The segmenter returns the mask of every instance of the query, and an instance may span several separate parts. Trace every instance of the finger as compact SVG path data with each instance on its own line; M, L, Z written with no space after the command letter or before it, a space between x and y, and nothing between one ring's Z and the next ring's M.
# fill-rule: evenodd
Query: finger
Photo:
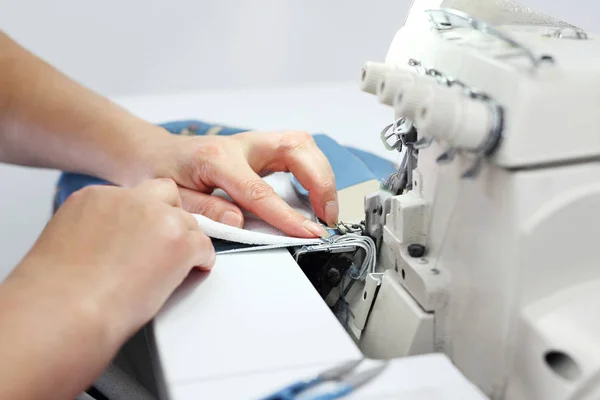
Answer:
M175 207L181 207L182 203L177 185L173 180L165 178L159 178L161 179L156 179L144 181L133 189L135 192L146 198L153 198L164 202Z
M329 234L323 227L307 219L291 207L274 192L273 188L269 185L254 172L247 163L231 163L227 165L222 165L217 168L216 183L231 196L236 203L252 212L267 222L289 235L300 237L325 237Z
M180 188L180 193L184 209L190 212L203 215L215 221L228 225L240 228L243 227L244 221L242 211L234 204L220 197L199 192L184 188Z
M249 164L256 172L266 168L276 171L291 171L309 194L309 198L317 216L331 226L338 222L339 207L334 173L328 160L316 144L312 135L305 132L268 133L250 132L236 136L244 145Z
M177 209L173 209L179 216L183 221L189 230L197 230L201 231L201 230L195 217L189 212L185 210L180 208L175 208Z
M192 263L196 268L203 270L210 270L214 265L216 258L215 251L212 242L209 237L205 235L202 231L196 230L189 232L189 244L193 250Z
M312 135L299 132L292 132L281 135L278 152L287 169L297 178L299 182L309 193L309 198L317 216L323 220L330 226L337 224L339 209L335 178L331 165L323 153L316 144Z

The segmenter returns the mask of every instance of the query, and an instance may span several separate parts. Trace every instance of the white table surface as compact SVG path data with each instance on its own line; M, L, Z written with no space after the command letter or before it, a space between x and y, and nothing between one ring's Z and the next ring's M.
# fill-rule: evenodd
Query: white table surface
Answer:
M489 400L478 389L464 378L445 356L434 354L393 360L370 384L360 388L346 397L346 400ZM275 392L290 383L313 376L332 365L324 365L262 373L247 374L221 380L217 379L178 385L173 392L175 399L198 400L200 395L207 394L204 398L217 399L259 399ZM370 362L361 367L362 370L372 367L374 363Z
M253 398L339 362L360 357L360 352L327 307L286 250L219 256L214 270L207 274L196 273L175 294L156 318L154 324L155 341L168 396L172 400L188 400L203 398L236 399ZM116 99L119 103L136 114L153 122L162 122L179 119L200 119L211 122L263 130L282 130L293 129L327 133L339 142L361 148L394 160L396 155L385 150L378 139L379 130L394 117L390 109L380 105L372 96L361 93L355 84L337 84L333 85L275 89L263 89L165 96L145 96ZM447 380L456 383L452 368L444 364L437 382L443 386Z

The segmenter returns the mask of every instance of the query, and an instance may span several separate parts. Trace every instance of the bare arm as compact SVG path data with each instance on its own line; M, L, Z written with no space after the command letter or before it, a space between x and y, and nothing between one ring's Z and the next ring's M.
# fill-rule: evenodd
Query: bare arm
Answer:
M57 169L94 175L122 185L129 185L149 176L149 172L140 161L147 156L142 153L149 147L145 145L154 136L169 135L165 131L134 116L118 106L66 77L58 71L17 44L5 34L0 33L0 162Z
M124 342L156 313L171 293L183 280L194 266L207 270L214 264L215 256L211 241L201 231L193 217L182 210L177 186L171 180L151 180L131 189L103 186L86 188L70 197L51 220L32 249L0 287L0 399L23 400L71 400L88 387L104 369Z
M2 354L0 365L0 398L21 400L38 399L72 399L87 388L102 371L114 356L125 337L122 332L111 332L112 322L108 315L102 315L100 307L83 297L75 297L73 292L69 293L69 285L57 286L53 289L45 285L34 284L30 281L15 274L0 286L0 347Z
M226 138L202 137L192 138L176 137L165 130L134 116L110 101L74 82L0 33L0 161L23 165L53 168L96 176L122 186L132 186L144 179L158 177L171 178L181 187L186 209L235 226L242 226L243 214L236 205L209 197L214 188L222 188L238 203L290 235L308 237L327 234L324 230L291 208L262 181L257 173L267 171L291 171L310 194L310 199L317 216L331 225L337 223L338 209L335 179L329 163L310 135L300 132L267 133L255 132Z
M214 254L211 242L199 229L194 218L179 208L182 204L187 209L233 225L242 224L242 213L235 204L210 195L215 187L223 188L240 204L289 234L310 237L326 235L326 231L291 208L258 177L261 171L292 171L308 191L317 216L331 224L336 223L338 210L334 176L328 161L308 134L299 132L271 133L246 133L232 137L177 137L134 116L107 100L72 81L0 33L0 162L52 168L94 175L124 186L131 186L146 178L158 177L169 178L167 189L163 180L135 189L106 187L86 189L75 194L59 209L32 250L0 288L0 398L19 399L61 399L74 397L101 371L127 337L152 317L193 266L213 266Z

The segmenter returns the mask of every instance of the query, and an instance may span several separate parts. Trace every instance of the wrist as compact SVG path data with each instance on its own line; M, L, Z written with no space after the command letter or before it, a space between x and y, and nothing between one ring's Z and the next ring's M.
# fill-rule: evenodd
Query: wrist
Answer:
M131 127L127 129L128 140L127 149L117 156L118 160L115 164L117 167L112 177L108 178L108 180L118 185L127 187L134 186L145 180L155 178L161 170L166 158L164 154L169 145L173 139L173 136L163 128L142 121L142 124L135 124Z
M91 384L115 355L126 338L121 334L115 334L106 317L106 313L98 303L91 302L89 298L72 296L72 288L59 286L60 277L45 276L45 279L33 279L17 270L4 283L0 284L0 325L11 327L0 332L0 343L2 343L2 362L0 368L4 379L2 383L3 393L10 398L43 398L50 390L55 398L73 398ZM82 289L94 288L91 282L88 287Z
M73 348L92 357L102 357L103 353L109 356L117 351L131 333L121 322L118 309L112 306L110 298L105 299L95 294L94 283L90 282L89 287L82 287L63 277L49 278L30 276L26 270L29 261L25 260L15 270L2 285L3 297L8 297L17 308L48 329L48 334L59 340L63 338L70 338L76 340L67 344Z

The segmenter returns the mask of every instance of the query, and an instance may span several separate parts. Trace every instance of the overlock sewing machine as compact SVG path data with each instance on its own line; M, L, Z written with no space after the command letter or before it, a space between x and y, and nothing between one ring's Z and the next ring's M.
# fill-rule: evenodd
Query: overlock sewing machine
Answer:
M415 1L405 25L397 32L384 62L367 62L362 72L362 89L390 107L390 123L381 133L383 144L392 151L401 151L404 158L398 171L386 180L381 191L365 196L365 223L353 225L373 240L377 250L377 266L360 281L343 280L324 297L332 305L343 299L346 327L367 357L390 358L443 351L467 377L492 399L600 399L600 314L596 311L600 298L600 179L600 47L597 36L509 1L458 1Z

